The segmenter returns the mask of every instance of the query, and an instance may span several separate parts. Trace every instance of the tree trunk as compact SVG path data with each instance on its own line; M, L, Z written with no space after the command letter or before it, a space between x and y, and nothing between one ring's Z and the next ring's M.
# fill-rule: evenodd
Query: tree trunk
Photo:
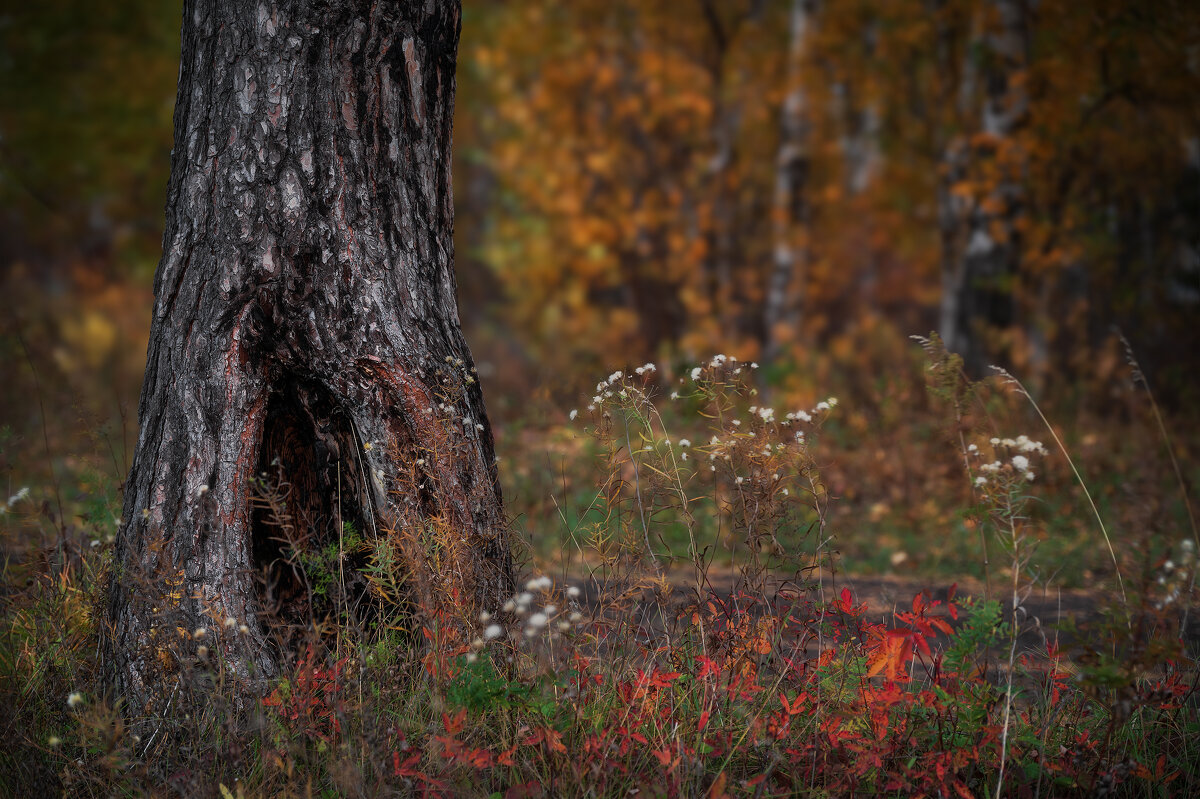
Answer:
M364 535L394 535L436 552L437 564L408 557L413 600L466 614L497 606L512 592L513 578L490 428L458 317L452 262L451 134L459 3L188 0L184 8L183 45L163 253L155 278L155 306L139 414L140 434L125 494L104 648L109 676L135 712L160 707L201 626L235 674L255 680L276 674L285 654L261 617L291 600L284 593L291 549L340 541L348 522Z
M814 0L793 0L790 15L790 36L787 78L788 89L781 109L780 142L776 157L775 183L772 220L774 247L765 297L764 320L764 359L770 362L778 358L785 345L794 342L799 333L807 278L806 269L809 258L809 222L808 181L810 170L809 135L811 126L802 68L816 5Z
M1024 0L990 0L986 8L995 18L993 28L969 46L960 89L960 114L974 93L976 77L982 78L984 94L978 133L970 143L962 137L949 145L943 163L939 194L943 256L940 332L948 349L960 353L969 372L981 375L997 354L987 337L1012 325L1015 312L1014 291L1021 254L1018 220L1023 207L1023 154L1015 138L1028 116L1028 96L1020 75L1027 62L1028 10ZM984 68L976 76L976 50L983 54ZM974 194L968 210L962 211L963 194Z

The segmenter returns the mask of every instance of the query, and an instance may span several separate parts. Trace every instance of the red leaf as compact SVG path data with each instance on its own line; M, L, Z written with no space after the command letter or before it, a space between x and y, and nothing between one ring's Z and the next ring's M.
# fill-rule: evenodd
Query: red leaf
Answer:
M411 777L416 776L420 773L414 767L420 761L422 754L419 752L409 757L401 763L399 752L393 752L393 767L395 776L406 776Z
M466 714L466 709L462 708L452 718L443 712L443 723L445 731L449 735L455 735L462 731Z
M515 764L512 758L519 744L514 743L512 747L496 756L496 763L499 765L510 766L514 766Z

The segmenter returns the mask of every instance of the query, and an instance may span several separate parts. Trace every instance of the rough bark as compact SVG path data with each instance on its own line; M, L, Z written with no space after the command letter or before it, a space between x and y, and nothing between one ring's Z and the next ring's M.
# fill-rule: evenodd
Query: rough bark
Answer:
M326 540L350 520L366 533L388 529L419 538L431 524L453 532L439 572L423 575L431 594L471 609L493 607L512 592L512 574L490 428L458 319L453 271L450 150L459 3L188 0L184 7L183 44L163 253L155 278L155 300L135 459L126 486L104 649L114 687L137 710L150 709L169 692L181 644L162 627L167 616L185 630L233 619L250 632L215 637L224 661L245 678L277 674L283 655L260 619L269 595L261 586L278 535L254 500L260 475L290 496L285 523L299 541Z

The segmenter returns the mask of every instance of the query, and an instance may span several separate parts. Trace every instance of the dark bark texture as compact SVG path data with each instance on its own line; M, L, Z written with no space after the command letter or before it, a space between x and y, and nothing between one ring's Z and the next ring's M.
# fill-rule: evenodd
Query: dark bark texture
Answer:
M245 678L277 674L284 656L261 620L273 601L270 574L281 523L293 540L326 540L350 521L366 534L437 526L454 534L426 588L467 611L494 607L511 594L513 578L490 427L458 318L452 262L451 134L459 2L364 2L188 0L184 8L182 57L162 259L156 272L154 315L139 413L140 431L117 542L104 655L115 689L136 711L151 710L170 693L181 631L207 625L221 657ZM256 495L262 479L286 496L287 520L267 519ZM250 632L225 635L224 620L246 625ZM163 632L166 615L178 620Z

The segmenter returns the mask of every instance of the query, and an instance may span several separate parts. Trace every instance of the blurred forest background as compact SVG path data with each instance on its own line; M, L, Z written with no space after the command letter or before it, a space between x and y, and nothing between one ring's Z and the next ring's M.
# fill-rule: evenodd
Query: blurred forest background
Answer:
M455 148L457 267L461 312L498 434L510 511L530 521L549 508L548 493L567 487L570 435L554 432L609 370L655 361L664 380L718 351L761 362L761 388L786 404L840 396L824 475L833 496L845 499L846 528L873 522L871 540L842 546L865 567L894 568L943 547L949 510L968 490L924 390L922 353L907 338L937 329L975 377L1000 363L1027 383L1115 501L1129 482L1169 480L1168 468L1141 464L1147 449L1165 464L1114 328L1126 335L1171 422L1186 473L1193 476L1200 309L1200 5L1188 0L540 0L467 2L460 46ZM72 502L116 489L128 469L161 234L179 56L180 4L173 2L4 1L0 17L0 369L0 489L51 485L35 498L66 525ZM1178 504L1128 520L1151 535L1155 513L1178 517Z

